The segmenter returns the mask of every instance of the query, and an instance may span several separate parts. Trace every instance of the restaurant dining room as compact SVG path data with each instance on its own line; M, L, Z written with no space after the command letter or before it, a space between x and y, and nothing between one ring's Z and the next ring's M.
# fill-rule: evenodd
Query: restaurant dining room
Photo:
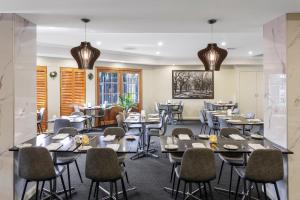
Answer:
M36 0L0 0L0 200L107 200L247 200L300 200L300 191L298 187L300 175L300 92L299 88L300 64L300 1L290 0L239 1L233 0L192 0L188 1L172 0L151 1L139 0L40 1Z

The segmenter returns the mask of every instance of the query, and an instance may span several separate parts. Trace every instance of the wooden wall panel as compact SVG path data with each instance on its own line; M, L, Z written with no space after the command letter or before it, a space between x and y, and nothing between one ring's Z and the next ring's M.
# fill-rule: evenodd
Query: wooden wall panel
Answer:
M86 71L75 68L61 68L60 73L60 114L61 116L66 115L70 115L74 110L74 105L82 105L85 103L86 99L86 93L85 72Z
M42 125L43 131L46 131L47 127L48 114L47 109L48 111L47 96L47 67L45 66L37 66L36 71L36 95L37 101L36 99L37 105L37 110L40 110L43 106L45 109Z

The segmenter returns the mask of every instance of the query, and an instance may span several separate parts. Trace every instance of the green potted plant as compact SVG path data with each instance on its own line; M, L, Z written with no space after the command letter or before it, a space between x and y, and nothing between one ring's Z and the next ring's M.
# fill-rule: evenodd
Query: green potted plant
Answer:
M128 94L122 95L124 96L119 96L119 105L123 110L124 112L125 110L126 114L131 110L129 109L136 108L137 108L137 104L135 103L134 102L133 97L132 99L132 95L131 95L127 93Z

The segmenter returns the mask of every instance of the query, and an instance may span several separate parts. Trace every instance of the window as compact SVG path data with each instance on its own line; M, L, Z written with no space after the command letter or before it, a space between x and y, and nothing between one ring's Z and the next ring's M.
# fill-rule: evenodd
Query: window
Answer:
M130 94L135 102L138 104L139 108L141 108L142 101L141 98L142 93L141 92L141 69L131 69L115 68L111 68L97 67L97 100L98 104L102 104L106 103L111 105L113 104L117 104L119 99L120 95Z
M85 76L85 71L80 69L74 68L61 68L60 71L60 115L70 115L74 110L74 105L81 105L85 104L86 98L86 89L85 80L86 74Z
M37 106L37 110L40 110L41 108L45 108L44 115L43 113L42 129L45 131L47 128L47 67L45 66L38 66L36 70L36 90Z

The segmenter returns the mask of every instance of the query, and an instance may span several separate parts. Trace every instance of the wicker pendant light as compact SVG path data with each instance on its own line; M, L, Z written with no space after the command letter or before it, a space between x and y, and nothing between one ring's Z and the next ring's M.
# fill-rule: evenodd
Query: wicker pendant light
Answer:
M206 71L211 71L216 70L214 71L219 71L222 63L226 57L228 53L227 50L223 49L218 47L216 43L209 43L206 48L203 49L198 52L198 56L204 65ZM208 22L211 26L211 34L213 34L212 25L218 20L214 19L210 19Z
M97 59L100 55L101 54L100 50L97 49L91 46L90 42L87 42L86 39L86 24L91 20L87 19L81 19L85 24L85 41L83 42L81 42L80 46L75 47L71 49L71 54L76 61L79 69L93 69L94 64Z

